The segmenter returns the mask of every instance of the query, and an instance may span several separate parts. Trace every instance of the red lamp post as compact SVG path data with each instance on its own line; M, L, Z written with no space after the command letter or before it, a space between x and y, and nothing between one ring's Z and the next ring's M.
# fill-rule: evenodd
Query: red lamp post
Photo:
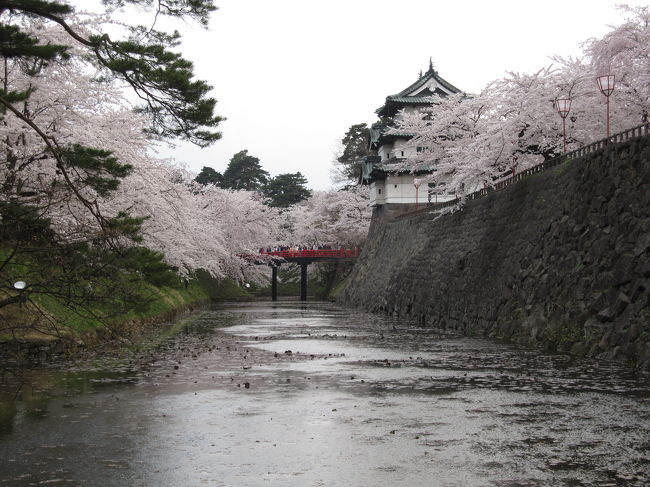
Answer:
M568 116L571 106L571 99L555 99L555 106L562 119L563 123L563 137L564 153L568 152L567 151L566 132L566 117Z
M601 92L606 98L607 111L606 122L606 130L607 138L611 137L610 136L610 106L609 99L611 95L614 90L615 84L615 75L604 75L596 78L597 83L599 88Z

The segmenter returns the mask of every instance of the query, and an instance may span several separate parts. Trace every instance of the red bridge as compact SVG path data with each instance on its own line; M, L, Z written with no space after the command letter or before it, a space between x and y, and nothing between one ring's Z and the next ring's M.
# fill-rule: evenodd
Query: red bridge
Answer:
M329 249L307 250L295 250L265 251L259 253L262 255L267 255L280 257L286 261L300 263L305 260L311 261L322 260L334 260L352 258L357 258L360 252L359 247L354 249Z
M272 266L272 300L277 301L277 274L279 266L285 262L301 264L301 301L307 301L307 266L313 262L317 262L341 260L352 259L358 257L360 253L360 248L354 249L328 249L306 250L291 250L263 251L258 255L265 256L271 256L272 260L268 260L258 263L265 263Z

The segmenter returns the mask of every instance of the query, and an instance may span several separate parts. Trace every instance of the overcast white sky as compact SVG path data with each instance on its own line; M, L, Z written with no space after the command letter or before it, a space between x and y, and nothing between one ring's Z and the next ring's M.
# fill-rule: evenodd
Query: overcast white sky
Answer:
M190 24L182 28L184 54L195 62L197 76L214 86L213 96L218 99L217 113L229 119L221 124L223 138L207 150L184 145L163 153L186 163L197 173L205 164L223 172L233 154L244 149L261 160L262 166L273 175L299 171L307 177L311 188L321 190L330 188L330 167L339 141L351 124L376 121L375 111L388 95L397 93L416 80L419 70L426 71L430 56L440 75L463 91L476 93L489 82L505 75L506 71L532 72L550 63L550 55L580 55L580 42L592 37L599 37L623 20L615 6L618 2L606 0L548 0L544 1L476 0L437 1L433 0L217 0L218 10L213 16L209 31ZM645 1L627 1L631 5L647 5Z

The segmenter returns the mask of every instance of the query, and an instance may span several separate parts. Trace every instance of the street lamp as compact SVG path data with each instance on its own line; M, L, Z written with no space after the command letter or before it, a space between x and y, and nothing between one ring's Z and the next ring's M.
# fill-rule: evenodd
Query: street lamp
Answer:
M607 112L606 125L607 129L606 130L607 138L611 137L610 136L610 108L609 99L611 95L614 90L615 84L615 75L604 75L596 78L599 88L601 92L606 98Z
M27 283L24 281L17 281L13 283L14 290L15 288L18 292L19 290L18 294L12 297L10 302L20 303L20 307L27 299L27 295L26 293Z
M571 106L571 99L555 99L555 106L563 121L563 135L564 153L568 152L567 151L566 134L566 117L568 116Z
M421 184L422 180L418 178L414 178L413 183L415 187L416 191L416 210L418 207L418 193L419 187Z

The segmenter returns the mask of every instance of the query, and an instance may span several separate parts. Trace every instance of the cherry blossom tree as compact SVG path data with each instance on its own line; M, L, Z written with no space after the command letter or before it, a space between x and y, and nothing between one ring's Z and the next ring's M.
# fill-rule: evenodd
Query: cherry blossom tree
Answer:
M624 22L612 30L600 39L590 39L585 45L585 53L593 68L596 75L612 74L616 76L615 100L614 107L615 113L619 118L619 122L638 124L646 121L650 110L650 53L648 47L650 43L650 8L646 6L630 7L624 5L620 7L625 16Z
M132 113L118 85L97 82L94 73L87 72L83 66L68 62L48 68L37 77L22 78L34 89L28 103L34 122L46 128L46 134L66 143L88 146L111 152L112 157L129 162L129 171L109 193L100 194L83 185L78 186L87 199L92 199L105 215L112 216L127 212L137 218L143 219L141 234L145 245L164 254L167 261L185 275L201 267L218 277L241 277L237 255L267 245L274 231L274 213L252 192L223 190L215 187L203 187L192 182L192 174L170 161L158 160L149 153L150 142L144 130L146 122L143 116ZM44 194L52 195L43 210L52 220L54 230L70 239L95 239L99 230L92 214L67 191L60 191L55 196L51 188L64 188L55 163L32 131L22 125L20 118L5 116L2 127L6 151L13 151L22 163L4 174L5 187L9 189L9 180L13 181L14 195L17 191L36 196L27 198L24 202L32 204L42 200ZM12 140L22 141L17 146L8 144ZM8 73L4 79L9 84L10 77Z
M366 239L371 217L367 187L357 186L345 190L324 192L316 192L308 199L292 207L286 215L289 231L283 238L290 243L294 243L313 246L326 245L340 245L349 248L361 246Z
M0 2L1 28L4 40L0 50L5 59L4 88L0 94L0 105L4 114L9 114L32 131L30 140L12 143L41 151L43 155L32 154L26 159L17 159L15 151L7 150L7 165L10 171L30 165L35 161L51 160L62 186L96 221L106 243L114 248L118 243L116 229L124 219L123 238L132 239L137 238L133 221L124 212L111 219L105 217L97 199L118 187L120 180L132 170L132 165L116 157L112 148L96 149L100 142L94 138L86 145L60 138L57 125L40 125L38 107L33 108L36 78L47 79L47 84L62 81L62 91L68 96L84 86L71 77L57 80L57 75L71 65L79 70L96 71L95 82L108 78L119 82L133 91L145 104L137 109L145 117L147 133L160 138L183 138L203 147L219 138L220 134L212 130L222 119L213 115L215 100L206 96L210 88L205 82L193 80L192 64L168 48L178 45L179 33L167 34L150 26L128 26L111 22L110 16L75 16L73 8L64 2L37 0L32 1L4 0ZM215 9L210 0L173 0L158 4L156 15L187 16L206 24L209 13ZM109 9L130 4L145 7L155 3L151 0L114 1L103 2ZM124 39L114 40L105 33L107 24L119 25L126 34ZM21 74L10 81L9 62L13 70ZM79 125L81 132L92 133L85 126ZM83 95L91 100L94 89ZM108 101L99 99L95 109ZM12 175L4 181L13 185ZM59 104L68 109L62 97ZM39 192L22 192L42 196ZM69 124L80 122L71 118ZM102 113L100 109L90 113Z
M6 52L0 97L4 100L0 121L0 147L7 163L0 166L0 239L2 243L0 267L3 288L0 298L0 307L25 300L32 295L51 295L90 315L93 301L120 303L116 313L142 300L127 286L130 278L149 271L133 260L134 250L147 248L154 252L144 259L155 265L162 258L184 276L203 268L216 277L255 279L261 272L241 256L257 250L278 233L274 226L278 214L251 193L204 188L192 182L193 176L182 167L155 158L150 149L151 137L175 135L197 140L200 145L214 137L202 132L196 119L186 125L180 118L175 121L163 117L154 122L159 129L152 129L151 114L144 110L134 113L119 78L106 78L106 65L89 62L83 42L66 45L68 32L31 17L14 18L4 8L0 2L2 28L20 26L12 31L36 40L34 46L65 46L50 57L20 58ZM89 16L67 19L66 26L77 33L87 32L106 19ZM29 285L20 294L10 290L17 275ZM98 279L113 283L111 288L99 289Z
M110 84L93 81L93 74L77 56L74 48L66 49L65 54L45 60L39 56L30 58L5 55L2 76L2 116L0 120L0 145L4 159L0 169L1 186L0 201L2 257L1 268L3 303L11 304L12 299L26 299L31 295L46 295L62 299L73 306L87 304L87 312L97 300L110 301L113 296L127 296L121 303L130 303L125 288L129 285L125 274L119 274L112 291L95 286L91 294L83 284L107 279L119 267L130 267L124 243L136 244L140 241L139 226L143 221L124 212L104 210L99 203L119 187L119 181L132 171L134 165L123 161L131 159L130 147L125 146L119 160L113 149L116 140L144 140L141 128L135 129L131 119L140 119L116 103L123 95ZM16 25L3 22L3 30L16 33L33 32L38 34L40 45L56 45L63 33L47 27L42 21L22 19L21 30L11 30ZM27 282L27 287L18 294L9 291L16 276ZM10 14L3 13L2 21Z

